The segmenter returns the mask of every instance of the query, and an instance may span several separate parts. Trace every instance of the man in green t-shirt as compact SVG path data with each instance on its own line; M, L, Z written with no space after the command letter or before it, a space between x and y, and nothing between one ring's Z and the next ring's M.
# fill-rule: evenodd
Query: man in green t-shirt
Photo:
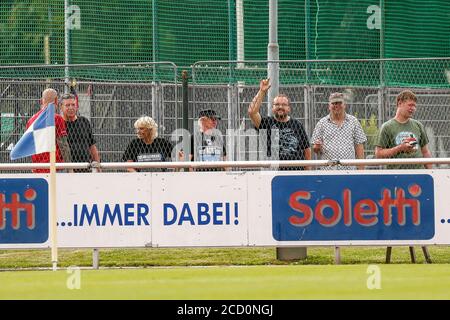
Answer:
M426 133L423 124L412 118L416 110L417 98L415 94L409 90L405 90L398 95L396 100L397 108L395 117L383 124L379 133L376 146L375 153L376 158L427 158L431 157L431 153L428 147L429 140ZM410 165L389 165L387 169L418 169L423 168L423 165L415 164ZM432 164L425 164L425 168L432 169Z
M378 158L431 158L431 153L428 147L429 140L423 126L419 121L412 119L416 110L417 98L415 94L409 90L404 90L397 96L396 101L397 108L395 117L383 124L377 139L377 143L374 155ZM388 169L419 169L424 167L418 164L410 165L389 165ZM431 259L426 246L421 246L427 263L431 263ZM387 247L386 256L386 263L390 263L392 247ZM415 256L414 249L411 245L409 248L412 262L415 262ZM425 168L432 169L432 164L424 164Z

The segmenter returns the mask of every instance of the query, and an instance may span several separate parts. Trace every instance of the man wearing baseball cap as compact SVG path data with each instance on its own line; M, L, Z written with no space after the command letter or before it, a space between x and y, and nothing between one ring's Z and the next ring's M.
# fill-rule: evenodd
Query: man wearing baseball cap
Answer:
M215 110L211 109L207 109L205 110L201 110L199 113L199 117L200 119L205 117L211 119L215 119L219 120L222 118L217 115Z
M321 160L347 159L364 159L364 143L367 139L359 121L353 116L346 113L346 105L343 93L337 92L330 94L328 106L329 114L321 119L320 119L315 128L312 136L313 150ZM320 168L324 170L355 170L354 166L329 166ZM364 166L359 166L358 169L364 169Z
M218 122L221 118L217 114L215 110L211 109L206 109L199 112L198 127L194 129L194 135L191 136L191 159L195 161L225 161L226 157L225 139L221 133L217 128ZM209 171L215 171L219 169L203 169ZM196 170L200 172L204 170Z

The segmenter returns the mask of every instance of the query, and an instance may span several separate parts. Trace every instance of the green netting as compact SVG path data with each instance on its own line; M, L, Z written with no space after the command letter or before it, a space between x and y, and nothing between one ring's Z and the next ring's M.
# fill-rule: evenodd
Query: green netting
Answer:
M280 81L283 85L298 84L334 85L341 83L354 86L379 86L381 79L380 69L384 63L377 60L369 61L350 61L330 62L326 61L308 62L296 61L279 63L279 73ZM208 62L196 64L194 68L194 81L200 84L204 84L208 83L217 84L229 82L240 82L249 85L251 84L257 86L260 80L267 76L267 67L265 61L259 62L250 62L241 67L236 63L220 63ZM442 66L443 60L438 63Z
M52 63L64 63L64 1L44 0L31 0L27 1L7 0L0 1L0 41L1 45L0 56L0 64L4 65L19 64L42 64L46 63L46 55L50 57ZM48 50L45 50L45 45L46 37L49 43Z
M152 44L153 40L152 17L152 2L141 0L97 0L93 1L89 0L73 0L69 3L80 6L81 18L81 28L72 30L71 33L71 47L70 62L75 64L94 63L110 63L131 62L152 61Z
M68 0L72 10L79 9L78 19L71 10L71 17L80 24L70 31L70 64L171 61L181 68L190 68L196 61L211 60L237 60L237 35L236 0ZM281 60L330 59L364 59L410 57L450 57L450 2L446 0L375 1L371 0L278 0L278 36ZM64 0L1 0L0 5L0 65L31 64L63 64L65 51ZM411 77L417 86L442 86L447 84L446 66L436 65L432 62L411 64L409 70L401 70L394 65L387 65L385 69L365 64L351 66L356 69L342 70L340 64L326 64L327 72L323 73L322 66L304 66L308 71L288 71L297 76L287 77L289 83L356 84L371 85L381 80L387 85L411 84ZM244 0L243 4L244 60L267 60L269 0ZM144 81L155 78L153 73L150 78L147 73L115 71L108 75L101 69L93 68L78 75L88 79L111 79L118 75L122 79ZM222 81L237 80L244 71L228 71ZM433 74L416 74L428 68ZM158 73L159 79L164 79L164 75ZM18 69L13 75L20 75ZM28 72L24 77L32 76Z
M371 15L367 13L367 9L374 4L374 1L368 0L360 0L358 1L311 1L310 16L310 25L309 42L310 54L308 59L367 59L380 58L380 30L376 28L368 29L367 22Z
M426 1L412 0L405 0L401 1L385 1L385 57L389 58L408 57L450 57L450 1L442 0L430 0Z
M230 60L229 53L229 22L228 17L229 10L227 1L218 1L184 0L182 1L157 1L156 9L157 19L156 27L157 29L157 60L164 61L172 61L180 66L188 66L199 60Z
M69 67L67 71L63 66L54 65L44 66L30 66L10 67L0 66L0 77L3 79L12 79L24 81L44 79L57 81L56 80L64 81L67 74L69 78L74 78L80 81L88 81L127 82L132 81L133 83L157 81L167 83L174 83L178 81L176 66L170 63L144 63L140 64L84 65L78 65Z

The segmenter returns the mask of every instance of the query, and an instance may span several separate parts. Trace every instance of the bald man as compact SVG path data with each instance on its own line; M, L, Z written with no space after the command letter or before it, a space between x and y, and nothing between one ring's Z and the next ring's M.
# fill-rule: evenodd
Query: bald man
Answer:
M66 126L64 119L59 114L55 113L55 127L56 149L56 162L71 162L71 158L69 144L68 145ZM51 88L48 88L43 91L41 99L41 109L28 120L26 127L28 129L31 125L42 112L47 108L50 103L54 103L55 109L58 104L57 91ZM32 163L50 163L50 156L48 152L32 155ZM47 169L36 169L32 172L39 173L47 173L50 171Z

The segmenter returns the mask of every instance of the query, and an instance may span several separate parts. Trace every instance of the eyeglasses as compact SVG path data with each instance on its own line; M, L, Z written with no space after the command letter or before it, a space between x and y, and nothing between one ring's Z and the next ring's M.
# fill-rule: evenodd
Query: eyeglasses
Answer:
M280 106L284 106L282 107L287 106L289 106L289 104L285 104L277 103L272 105L277 107Z

